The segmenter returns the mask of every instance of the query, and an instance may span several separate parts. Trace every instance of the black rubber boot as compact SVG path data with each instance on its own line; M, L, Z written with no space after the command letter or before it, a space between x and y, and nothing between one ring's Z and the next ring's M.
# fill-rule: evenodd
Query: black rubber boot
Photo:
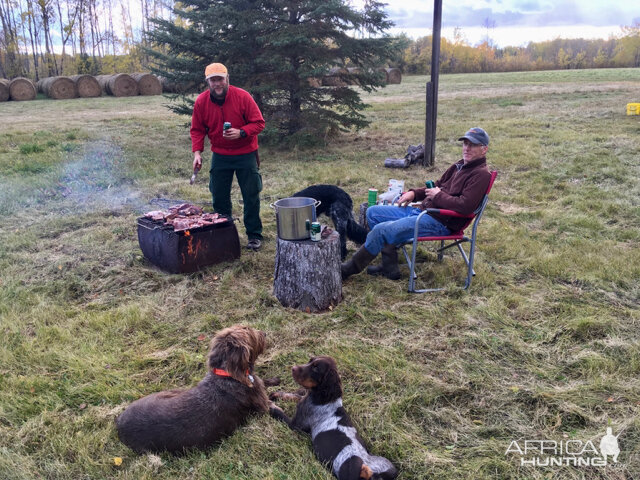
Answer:
M354 253L350 260L346 262L341 264L341 271L342 279L345 280L350 276L358 273L362 271L365 267L371 263L376 256L368 252L363 245L359 250Z
M401 276L398 264L398 255L397 248L393 245L386 244L381 252L382 260L380 265L370 266L367 269L367 273L371 275L382 275L391 280L397 280L401 278Z

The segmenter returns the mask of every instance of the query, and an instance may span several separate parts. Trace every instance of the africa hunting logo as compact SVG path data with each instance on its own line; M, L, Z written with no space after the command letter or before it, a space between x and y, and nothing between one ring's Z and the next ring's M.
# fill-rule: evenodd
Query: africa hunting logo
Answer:
M580 440L555 441L551 440L538 440L512 441L505 453L519 456L521 466L542 467L566 466L585 467L603 467L608 465L608 457L613 464L617 463L620 450L618 443L618 436L613 435L612 428L608 427L605 434L600 441L598 450L591 440L584 442Z

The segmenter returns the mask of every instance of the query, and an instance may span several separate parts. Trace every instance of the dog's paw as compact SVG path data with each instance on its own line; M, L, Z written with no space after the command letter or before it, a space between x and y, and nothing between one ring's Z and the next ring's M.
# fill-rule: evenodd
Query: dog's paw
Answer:
M263 378L263 382L265 386L269 387L276 386L280 385L281 381L282 380L278 377L272 377L274 378L264 379Z
M285 392L278 391L276 392L271 392L269 395L269 399L272 400L272 401L281 399L284 396Z
M361 468L360 477L359 475L359 480L368 480L372 479L373 475L373 472L371 468L365 464L363 464Z

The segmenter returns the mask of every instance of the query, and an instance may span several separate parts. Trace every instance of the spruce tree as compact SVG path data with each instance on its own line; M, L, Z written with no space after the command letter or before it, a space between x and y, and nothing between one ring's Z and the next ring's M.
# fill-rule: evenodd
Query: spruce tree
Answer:
M363 127L368 123L361 112L366 107L356 88L345 86L320 87L317 82L333 67L353 67L346 73L342 68L340 78L346 84L356 84L365 92L384 86L385 74L380 69L391 59L397 57L406 42L386 35L385 31L392 25L383 9L384 4L370 0L366 1L362 10L356 10L344 0L183 0L174 11L176 17L173 22L160 19L153 20L156 26L149 34L156 47L149 52L156 60L155 72L178 84L205 88L203 71L210 62L221 62L228 66L231 84L247 89L253 95L267 122L266 135L280 139L323 138L332 131ZM190 114L193 100L183 94L178 102L170 108L179 113Z

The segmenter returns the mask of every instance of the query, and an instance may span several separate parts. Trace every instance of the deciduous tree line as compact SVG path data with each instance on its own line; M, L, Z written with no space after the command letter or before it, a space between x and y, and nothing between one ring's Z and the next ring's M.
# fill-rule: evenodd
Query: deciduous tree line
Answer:
M151 29L150 18L171 18L173 0L76 0L0 0L0 77L10 78L24 76L37 80L42 77L83 73L92 74L139 70L147 60L139 47L147 45L146 33Z
M640 22L630 26L623 27L619 38L589 40L583 39L558 39L538 43L531 42L525 47L517 47L495 48L489 38L476 47L467 44L462 37L462 33L459 29L453 41L441 39L441 56L440 73L460 73L539 70L629 67L640 67ZM426 36L411 42L404 52L403 58L399 60L398 66L406 73L429 74L432 45L432 36Z

